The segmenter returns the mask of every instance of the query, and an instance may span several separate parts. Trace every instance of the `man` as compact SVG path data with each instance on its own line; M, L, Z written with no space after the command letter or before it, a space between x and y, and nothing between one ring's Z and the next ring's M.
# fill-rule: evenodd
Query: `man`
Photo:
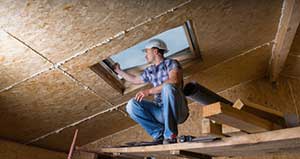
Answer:
M184 122L187 118L189 113L188 112L187 101L182 91L183 83L183 77L182 68L178 62L178 61L172 59L164 58L164 55L168 50L165 42L159 39L154 39L149 41L144 50L146 54L145 57L150 66L146 68L140 76L135 76L121 70L119 64L115 64L115 71L126 80L134 84L152 83L153 87L152 88L143 90L137 93L135 97L128 102L126 109L131 118L141 125L153 139L153 144L162 144L176 143L176 138L178 134L178 129L177 125ZM144 98L151 95L154 95L154 101L145 100Z

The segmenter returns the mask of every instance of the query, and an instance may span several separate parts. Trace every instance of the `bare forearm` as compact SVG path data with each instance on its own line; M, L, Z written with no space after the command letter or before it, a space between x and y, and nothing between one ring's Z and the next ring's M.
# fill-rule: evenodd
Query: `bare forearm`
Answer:
M116 72L127 81L128 81L134 84L140 84L144 82L141 80L136 76L129 73L125 72L121 70L121 71Z

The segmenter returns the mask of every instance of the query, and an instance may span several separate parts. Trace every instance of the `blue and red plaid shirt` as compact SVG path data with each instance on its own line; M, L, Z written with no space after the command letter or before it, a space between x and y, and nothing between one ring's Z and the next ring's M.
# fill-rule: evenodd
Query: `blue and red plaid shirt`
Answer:
M141 79L146 83L153 83L151 84L155 87L158 86L162 84L168 79L169 79L169 72L174 69L182 69L181 65L180 64L177 60L169 59L170 58L166 58L158 65L152 65L146 68L142 74L141 75ZM154 101L158 104L160 105L162 103L161 94L162 93L159 93L154 95Z

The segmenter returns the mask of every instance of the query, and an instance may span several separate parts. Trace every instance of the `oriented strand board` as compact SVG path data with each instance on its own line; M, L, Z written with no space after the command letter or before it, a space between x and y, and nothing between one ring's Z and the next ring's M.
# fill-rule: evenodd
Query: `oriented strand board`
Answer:
M1 1L0 10L0 25L21 39L53 61L57 62L67 58L110 37L119 32L129 28L147 20L150 17L155 16L187 0L171 0L161 1L157 0L151 1L140 0L124 1L115 0L111 1L102 0L98 1L91 0L77 1L17 1L9 0L7 1Z
M202 67L206 68L211 66L224 60L242 53L253 48L273 40L277 31L279 21L281 13L282 1L266 0L262 1L258 0L244 1L230 1L195 1L195 2L191 18L194 21L196 33L204 62Z
M294 39L293 43L291 47L290 54L296 55L300 55L300 28L299 30L300 27L298 27L297 32Z
M68 156L64 153L52 151L35 147L23 145L21 144L3 140L0 140L0 154L1 158L6 159L50 159L66 159L67 157Z
M297 113L298 121L300 121L300 79L296 79L286 78L287 81L289 86L291 97Z
M114 111L104 113L96 117L74 127L68 128L57 134L54 134L46 138L32 144L34 145L42 147L49 149L58 150L67 152L70 147L73 137L75 129L79 129L76 145L79 146L84 145L91 142L117 132L123 129L125 129L135 124L135 122L129 118L124 116L124 114L118 111L114 110Z
M90 115L94 114L109 108L109 105L103 102L99 97L84 89L58 70L51 70L53 71L46 72L15 87L7 91L0 93L0 113L1 111L0 120L0 124L1 128L0 133L1 137L22 142L27 142L32 139L39 137L47 133L68 125Z
M240 83L246 81L253 79L257 79L261 77L265 76L268 68L268 63L271 53L272 45L267 45L260 48L254 50L242 55L238 56L234 58L218 64L214 66L203 71L199 71L194 73L188 80L195 80L210 89L217 92L224 90Z
M0 31L0 75L1 73L0 80L0 90L20 81L29 77L37 72L41 71L50 67L51 67L51 64L49 63L23 44L15 39L5 32L1 30Z
M290 52L288 57L287 58L285 65L282 72L281 73L282 75L293 76L300 77L300 28L299 26L298 29L292 44Z
M285 66L282 72L280 73L283 75L289 76L300 77L300 55L296 56L292 55L289 55L285 64ZM292 52L291 52L289 53L294 53Z

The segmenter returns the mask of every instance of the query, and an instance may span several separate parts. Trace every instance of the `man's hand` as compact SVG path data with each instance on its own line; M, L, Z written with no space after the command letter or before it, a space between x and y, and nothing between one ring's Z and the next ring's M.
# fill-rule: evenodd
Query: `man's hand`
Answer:
M143 90L137 93L135 97L136 100L140 102L143 98L149 96L150 94L150 93L149 89L145 89L147 90Z
M121 70L119 63L115 63L113 67L114 67L114 71L119 74L120 74Z

